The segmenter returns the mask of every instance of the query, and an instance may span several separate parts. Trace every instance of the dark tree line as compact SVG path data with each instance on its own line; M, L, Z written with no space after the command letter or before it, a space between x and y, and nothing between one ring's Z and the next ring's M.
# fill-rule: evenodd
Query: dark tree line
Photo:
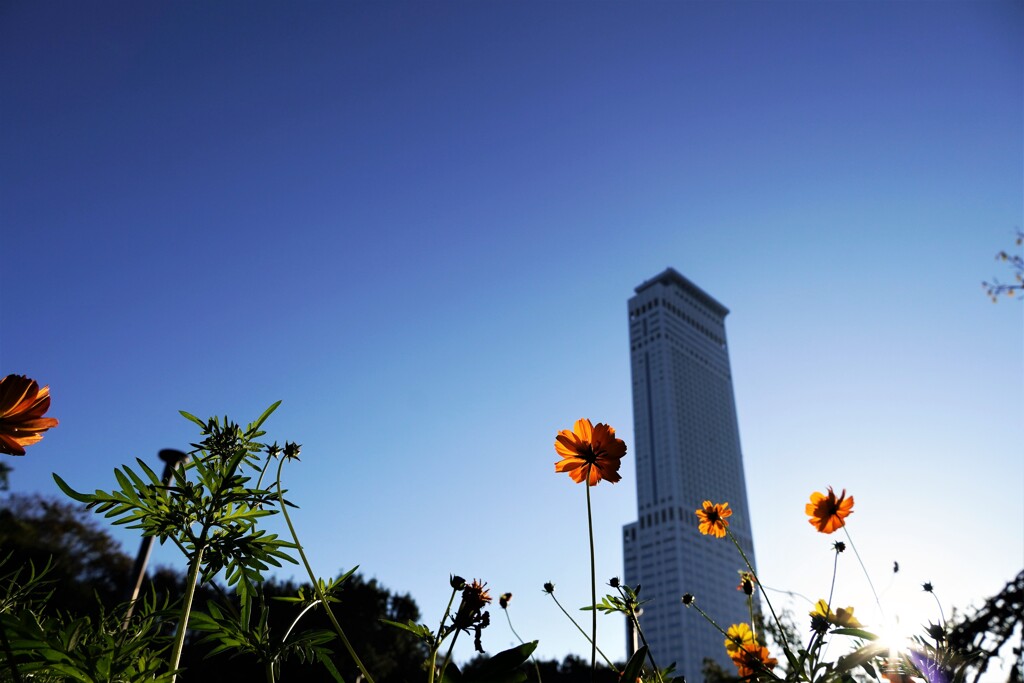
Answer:
M5 567L49 566L46 609L56 614L93 615L126 601L133 561L99 523L95 515L74 504L35 496L11 495L0 501L0 559L6 558ZM336 591L335 614L361 658L379 683L400 683L426 680L423 666L426 654L423 643L412 634L382 623L382 619L398 622L421 621L418 607L410 595L394 593L377 582L354 573ZM1007 683L1024 683L1024 653L1020 644L1024 625L1024 571L974 613L959 619L948 631L949 646L971 657L970 678L977 682L995 657L1010 657L1013 663ZM250 655L212 654L215 644L204 641L203 631L191 634L183 659L182 681L263 680L265 668ZM273 578L261 584L259 602L268 607L267 626L279 639L303 608L302 604L278 600L310 592L310 586ZM531 682L539 678L547 683L585 683L591 680L590 662L571 654L563 660L528 661L521 668ZM183 593L184 574L161 567L150 574L144 592L172 602ZM318 662L304 662L294 656L282 663L282 679L314 682L334 680L328 671ZM228 610L239 607L236 595L210 583L198 591L197 610L207 612L213 602ZM335 652L332 661L346 681L358 681L358 669L336 640L326 644ZM296 628L331 630L323 609L313 608ZM732 674L712 666L705 668L706 680L721 683L736 680ZM601 665L594 680L600 683L617 683L617 673ZM484 660L477 657L462 667L467 675Z

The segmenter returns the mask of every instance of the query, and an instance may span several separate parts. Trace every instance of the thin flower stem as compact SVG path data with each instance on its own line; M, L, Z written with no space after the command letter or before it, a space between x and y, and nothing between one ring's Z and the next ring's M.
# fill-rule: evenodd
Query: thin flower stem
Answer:
M648 648L648 657L652 667L657 676L659 681L662 681L661 671L657 666L638 620L638 618L634 604L620 585L615 587L627 609L626 613L633 627L639 636L644 646Z
M170 663L172 672L171 683L175 683L181 657L190 614L201 567L202 558L205 548L205 544L196 546L196 552L191 564L186 581L185 594L181 615L178 622Z
M931 592L935 600L940 614L941 622L942 626L945 627L946 623L941 603L937 595L933 592Z
M828 613L826 617L831 613L831 605L834 593L834 589L837 573L839 552L837 551L834 557L834 566L829 595L826 608Z
M812 606L815 606L815 601L803 594L795 591L787 590L761 585L760 587L764 590L768 590L792 597L799 597Z
M849 532L847 527L844 524L843 528L851 547L852 548L866 578L882 617L884 618L885 613L866 567L863 562Z
M444 674L450 661L454 646L460 632L458 629L456 629L442 665L439 675L439 682L444 683Z
M588 464L586 474L586 489L587 509L588 527L590 547L591 579L591 593L592 597L591 601L592 621L592 659L591 680L593 681L596 675L597 610L596 607L596 567L590 491L590 473L592 466Z
M559 608L587 640L588 642L592 642L589 635L586 632L570 614L565 609L557 599L553 593L549 592L549 594ZM601 649L597 647L597 651L612 670L618 673L618 670Z
M663 681L660 669L658 667L653 657L653 653L647 642L635 613L632 610L629 615L636 630L643 644L647 649L648 658L655 673L659 681Z
M445 623L450 613L451 606L454 602L454 598L460 589L453 587L449 602L443 615L437 632L437 636L440 642L442 632L443 632Z
M519 635L513 627L510 616L509 611L506 606L506 608L502 610L504 611L511 631L522 646L525 642ZM541 683L541 675L539 667L535 657L531 653L530 658L533 663L534 664L538 679L538 683Z
M695 602L691 603L690 607L696 609L699 614L724 636L729 639L728 633L724 630L705 612Z
M22 683L20 672L14 660L14 655L12 649L2 622L0 622L0 638L12 676L13 683Z
M309 611L321 603L318 598L301 611L297 617L293 621L282 638L282 644L286 642L288 637L301 618Z
M814 649L815 639L822 639L822 634L813 630L807 646L798 661L799 667L802 672L804 661L813 654L814 658L810 663L810 669L813 673L817 666L818 654ZM834 555L834 564L828 600L826 604L826 612L825 619L832 613L831 606L837 574L839 551L837 550ZM828 645L826 642L826 650Z
M753 576L756 583L760 586L760 580L757 574L738 541L730 529L726 528L729 537L733 542L745 563L748 569ZM785 631L766 593L762 590L762 594L782 637L784 648L791 651Z
M458 593L458 588L453 587L452 593L438 629L436 637L436 645L431 648L428 678L428 683L433 683L436 671L436 656L444 637L444 626L447 619L456 594Z
M341 641L368 683L374 683L374 679L364 666L334 615L320 584L308 561L287 510L287 506L284 501L281 483L281 473L285 458L281 457L278 468L277 467L276 485L280 507L296 548L318 598L323 605L326 613Z

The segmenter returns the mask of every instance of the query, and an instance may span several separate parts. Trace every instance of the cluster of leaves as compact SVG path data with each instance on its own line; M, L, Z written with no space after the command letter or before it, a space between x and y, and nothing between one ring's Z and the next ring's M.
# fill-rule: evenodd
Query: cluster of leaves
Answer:
M170 540L184 553L190 565L201 569L199 579L205 583L224 571L229 586L237 586L239 592L251 592L269 566L281 567L281 561L297 562L288 552L295 545L257 528L260 519L277 513L277 493L259 486L270 458L280 451L255 441L266 433L259 428L281 402L276 402L244 430L225 417L223 423L216 416L205 422L188 413L181 413L201 428L204 439L193 447L190 462L183 467L171 469L172 481L166 484L141 458L137 460L141 474L126 466L113 472L121 488L109 492L98 490L92 494L78 493L54 473L54 479L65 494L119 524L141 531L143 537L155 537L162 544ZM254 474L260 477L255 487L249 486ZM268 462L263 462L259 456L268 451Z
M0 635L2 639L4 665L0 672L0 680L75 681L90 683L97 681L117 681L126 683L163 682L171 679L162 656L169 645L169 638L159 636L173 613L151 596L145 600L140 615L126 626L117 611L108 613L101 605L94 615L76 615L69 613L54 613L46 608L53 595L53 564L47 564L38 570L31 562L0 574ZM0 572L10 566L8 555L0 565Z
M295 561L289 552L298 546L258 527L262 519L283 510L286 504L280 484L280 463L298 456L298 445L289 443L282 449L260 443L262 425L279 404L274 404L244 429L227 418L203 421L187 413L181 413L201 428L202 440L194 445L190 462L160 477L140 459L137 471L127 466L114 470L119 489L88 494L75 491L57 475L53 476L65 494L106 517L164 543L170 540L187 557L188 573L174 610L151 599L98 614L57 620L38 609L47 600L22 601L5 612L5 631L16 635L7 648L12 678L43 673L81 680L153 680L155 676L176 680L189 627L206 634L199 643L213 646L210 655L226 650L248 655L265 667L269 681L280 675L282 662L294 654L302 661L318 660L340 681L326 645L335 635L322 629L295 633L295 619L281 638L273 635L269 626L269 608L261 591L268 568ZM237 594L238 604L207 602L205 613L192 609L198 586L216 587L216 577L221 575ZM275 490L260 486L271 463L280 457ZM315 586L319 596L341 584L346 577ZM321 596L304 607L299 617L326 600ZM88 672L76 662L80 659L90 664ZM32 586L42 581L34 574Z

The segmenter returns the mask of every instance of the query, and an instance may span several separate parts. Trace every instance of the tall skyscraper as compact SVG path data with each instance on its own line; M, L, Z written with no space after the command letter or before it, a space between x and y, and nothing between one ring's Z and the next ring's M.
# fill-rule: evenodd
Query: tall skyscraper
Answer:
M736 590L743 561L731 541L699 534L696 512L704 500L731 504L730 528L753 564L754 554L738 426L724 322L728 309L671 267L637 287L628 304L630 335L638 511L638 520L624 527L624 577L628 585L642 584L640 599L648 600L639 621L658 666L664 667L674 661L689 683L701 683L703 659L716 659L728 672L736 672L723 648L724 637L695 611L680 604L683 593L693 593L698 604L723 627L749 620L744 594ZM627 631L627 651L634 651L634 635Z

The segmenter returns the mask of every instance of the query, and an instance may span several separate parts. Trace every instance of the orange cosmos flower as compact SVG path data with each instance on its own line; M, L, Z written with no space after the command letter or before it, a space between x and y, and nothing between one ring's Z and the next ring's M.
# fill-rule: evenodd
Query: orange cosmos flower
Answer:
M719 538L725 537L727 528L729 524L726 520L733 512L729 508L729 503L714 504L709 500L703 501L703 508L695 511L700 520L699 527L700 532L705 535L712 535Z
M819 492L811 493L810 501L805 507L806 514L810 516L809 523L817 528L819 532L828 534L832 533L845 525L845 518L852 513L852 508L854 504L853 496L846 497L845 488L837 499L833 490L830 486L827 496Z
M739 677L747 677L763 671L772 669L778 664L778 660L770 656L767 648L754 642L745 643L729 656L737 667Z
M555 450L563 459L555 463L555 472L567 472L575 482L581 483L586 479L591 487L604 480L614 483L620 481L621 477L618 473L622 458L626 453L627 447L623 440L616 438L614 428L601 422L594 426L589 419L579 419L575 423L572 431L563 429L556 437Z
M11 374L0 380L0 453L20 456L25 454L24 447L39 442L43 437L43 432L58 425L58 419L42 417L50 406L49 386L40 389L36 381L23 376Z

